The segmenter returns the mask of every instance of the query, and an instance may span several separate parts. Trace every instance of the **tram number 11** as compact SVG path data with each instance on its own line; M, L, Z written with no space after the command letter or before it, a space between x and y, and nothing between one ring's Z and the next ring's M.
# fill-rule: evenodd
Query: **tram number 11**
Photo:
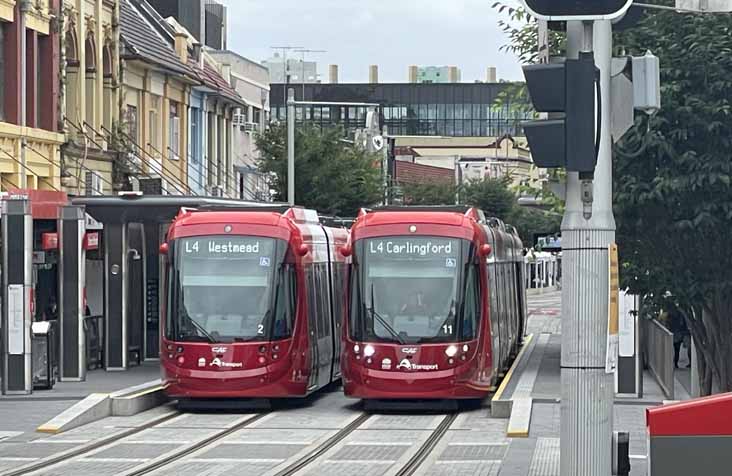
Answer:
M442 326L443 332L445 334L452 334L453 332L453 326L450 324L446 324Z

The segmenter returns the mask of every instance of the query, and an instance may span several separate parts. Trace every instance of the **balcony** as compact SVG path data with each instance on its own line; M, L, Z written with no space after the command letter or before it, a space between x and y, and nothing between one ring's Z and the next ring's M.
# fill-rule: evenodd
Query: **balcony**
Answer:
M44 189L49 190L60 189L60 146L64 141L64 135L40 129L21 127L10 123L0 122L0 185L4 190L20 187L20 177L25 170L27 178L27 189ZM26 137L26 169L20 164L22 137Z

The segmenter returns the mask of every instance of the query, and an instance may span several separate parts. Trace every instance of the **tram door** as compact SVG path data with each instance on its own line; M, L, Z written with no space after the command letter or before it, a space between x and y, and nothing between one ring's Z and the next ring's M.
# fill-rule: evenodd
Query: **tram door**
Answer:
M327 246L323 234L312 244L313 262L306 269L306 278L309 331L311 358L311 376L308 388L319 388L331 383L331 366L334 350L331 324L332 320L330 302L328 261L327 260Z

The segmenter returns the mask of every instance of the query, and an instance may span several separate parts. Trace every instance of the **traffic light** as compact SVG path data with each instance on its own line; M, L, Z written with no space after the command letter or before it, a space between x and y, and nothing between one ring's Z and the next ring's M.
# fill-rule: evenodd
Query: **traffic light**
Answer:
M605 19L612 20L620 17L626 12L633 2L633 0L587 0L583 1L577 0L522 0L530 14L536 18L544 20L598 20Z
M535 165L544 168L553 168L564 167L569 171L579 172L586 175L594 172L597 158L595 124L597 119L599 131L600 104L595 108L596 90L596 83L599 79L599 72L595 66L593 53L580 53L579 59L567 59L564 63L531 65L523 67L528 90L535 109L539 112L564 113L564 117L524 122L523 126Z

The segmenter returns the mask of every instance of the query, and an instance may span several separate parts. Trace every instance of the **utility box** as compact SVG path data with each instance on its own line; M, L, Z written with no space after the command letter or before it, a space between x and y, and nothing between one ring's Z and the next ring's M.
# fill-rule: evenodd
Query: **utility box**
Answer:
M53 321L32 322L32 339L31 343L32 361L32 376L34 389L52 389L55 384L57 375L55 335Z
M648 114L653 114L660 110L661 105L660 86L660 72L659 59L648 50L644 56L632 58L633 97L634 107L636 110L640 110Z

